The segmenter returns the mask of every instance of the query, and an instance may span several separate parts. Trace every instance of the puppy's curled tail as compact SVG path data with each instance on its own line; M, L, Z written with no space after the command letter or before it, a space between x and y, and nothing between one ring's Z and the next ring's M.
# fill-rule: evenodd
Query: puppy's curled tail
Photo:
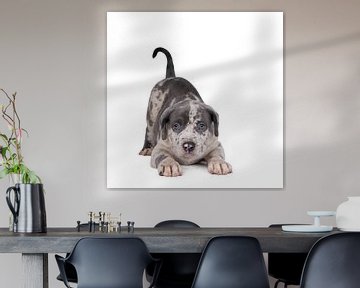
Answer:
M171 54L165 49L161 47L157 47L153 52L153 53L152 57L154 58L156 57L158 52L160 52L164 53L167 59L166 76L166 78L175 77L174 65L173 62Z

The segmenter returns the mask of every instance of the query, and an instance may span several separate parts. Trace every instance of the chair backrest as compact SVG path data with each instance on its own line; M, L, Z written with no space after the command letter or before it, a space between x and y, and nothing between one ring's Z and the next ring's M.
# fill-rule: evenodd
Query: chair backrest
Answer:
M211 239L208 243L203 252L195 277L192 288L268 288L269 285L266 268L261 248L257 239L252 237L244 236L219 236Z
M144 242L138 238L82 238L77 243L67 260L70 263L75 267L78 279L78 288L100 287L103 288L134 288L143 288L143 274L145 269L153 260Z
M200 258L201 254L199 253L159 253L154 255L155 257L162 260L162 266L156 282L156 287L162 288L163 287L190 287L193 281ZM173 229L180 228L200 228L200 226L193 222L186 220L166 220L156 224L154 228L169 228ZM154 273L148 268L148 275L152 275Z
M360 287L360 232L348 232L329 235L322 238L316 242L310 251L304 268L300 287L305 288L356 288Z
M200 228L200 226L193 222L186 220L166 220L156 224L154 227L157 228Z
M304 265L307 255L307 253L275 253L271 252L273 253L268 253L268 274L273 277L280 280L288 285L299 285L300 283L301 276ZM289 224L270 224L269 228L281 228L282 225L291 225Z

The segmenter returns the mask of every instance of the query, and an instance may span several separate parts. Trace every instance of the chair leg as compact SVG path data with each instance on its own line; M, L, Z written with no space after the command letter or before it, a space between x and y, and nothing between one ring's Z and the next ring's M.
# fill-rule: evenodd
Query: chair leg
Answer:
M274 288L277 288L279 284L280 283L284 283L284 288L287 288L288 287L287 283L280 280L277 280L274 285Z

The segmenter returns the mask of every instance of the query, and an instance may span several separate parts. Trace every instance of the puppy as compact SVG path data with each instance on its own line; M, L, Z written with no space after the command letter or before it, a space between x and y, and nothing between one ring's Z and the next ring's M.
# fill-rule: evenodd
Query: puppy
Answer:
M147 125L144 144L142 149L139 154L146 156L151 156L151 167L156 168L161 176L173 177L182 175L181 165L189 165L201 162L206 161L209 173L220 175L225 175L232 172L232 168L230 164L226 162L223 148L221 144L218 140L219 117L213 108L204 103L198 92L192 84L184 78L176 77L172 58L170 54L166 49L160 47L155 49L152 55L154 59L159 52L164 53L167 59L166 78L155 85L151 92L147 113Z

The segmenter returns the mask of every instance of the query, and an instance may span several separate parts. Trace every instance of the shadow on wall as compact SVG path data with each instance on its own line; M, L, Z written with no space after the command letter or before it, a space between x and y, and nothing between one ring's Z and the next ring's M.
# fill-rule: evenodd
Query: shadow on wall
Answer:
M336 208L333 203L342 202L346 196L358 194L358 176L356 171L360 171L360 155L357 150L360 145L360 100L359 93L360 63L357 56L360 46L360 32L302 45L295 47L289 47L286 51L286 84L286 122L287 174L286 181L296 199L292 199L301 207L309 207L309 210L322 209L332 210ZM319 201L323 202L322 207L310 207ZM310 195L304 198L304 194Z

